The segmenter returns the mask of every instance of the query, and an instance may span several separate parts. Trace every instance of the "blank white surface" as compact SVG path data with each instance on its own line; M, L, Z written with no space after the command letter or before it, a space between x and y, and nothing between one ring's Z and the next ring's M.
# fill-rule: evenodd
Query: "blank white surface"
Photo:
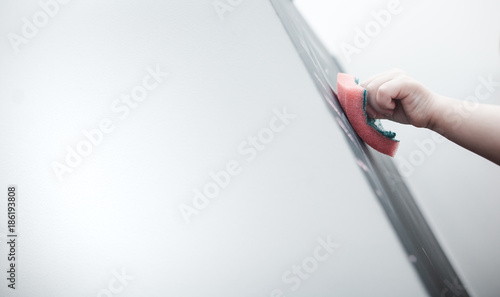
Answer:
M209 1L72 1L16 55L5 38L0 40L0 140L0 184L16 183L19 188L19 289L15 293L7 290L4 278L0 285L1 296L99 296L114 278L113 272L123 269L134 278L116 296L270 296L273 289L282 289L287 296L401 296L402 292L411 292L411 296L425 296L425 291L376 199L357 166L345 139L318 92L270 4L265 0L243 2L221 22ZM241 164L242 173L187 226L177 207L192 200L194 190L209 181L209 171L220 171L233 158ZM82 129L94 129L102 118L110 118L116 127L82 164L60 182L51 168L54 161L64 162L67 144L73 146L82 140ZM156 65L170 73L169 77L123 120L110 110L112 102L141 82L148 66ZM303 261L317 248L317 238L330 237L341 245L295 292L281 280L283 273ZM274 108L295 114L296 118L250 163L236 151L240 142L269 126ZM11 11L5 18L0 18L0 37L19 29L21 18L37 11L38 1L22 2L2 2L1 12ZM0 245L0 265L4 272L6 248ZM5 204L1 202L0 215L5 214Z

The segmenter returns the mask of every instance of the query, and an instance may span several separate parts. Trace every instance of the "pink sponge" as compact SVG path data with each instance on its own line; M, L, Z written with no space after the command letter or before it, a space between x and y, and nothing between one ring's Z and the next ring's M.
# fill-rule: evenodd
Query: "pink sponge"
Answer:
M370 118L367 116L365 108L367 97L366 90L360 86L354 76L342 73L338 73L337 78L337 88L339 101L346 114L348 119L356 133L369 145L376 150L382 153L393 157L395 154L400 142L394 139L396 134L393 132L384 130L379 120Z

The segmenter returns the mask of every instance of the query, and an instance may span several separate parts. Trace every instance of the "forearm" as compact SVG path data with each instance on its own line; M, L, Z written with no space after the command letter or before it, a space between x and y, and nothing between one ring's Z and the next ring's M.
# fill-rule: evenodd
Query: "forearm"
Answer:
M432 118L429 124L429 128L441 134L450 140L467 149L474 152L495 163L500 165L500 106L490 105L463 101L441 96L437 96L435 100L433 108Z

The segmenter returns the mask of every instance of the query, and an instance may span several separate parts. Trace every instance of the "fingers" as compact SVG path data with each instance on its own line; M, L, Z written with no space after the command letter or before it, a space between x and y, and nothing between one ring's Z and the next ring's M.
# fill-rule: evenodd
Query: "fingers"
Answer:
M411 124L418 127L427 127L429 124L431 112L436 95L431 91L417 81L400 70L395 69L374 76L360 84L367 90L367 103L365 108L369 117L381 119L387 119L401 123L407 124Z
M367 91L367 112L371 113L376 118L386 118L392 115L396 106L394 99L398 99L395 95L399 94L399 89L403 86L394 83L386 84L395 80L401 82L402 79L407 77L405 73L398 69L394 69L374 76L363 82L360 85L364 87Z
M395 105L394 99L399 100L404 99L411 95L411 94L415 92L415 88L417 87L413 81L405 77L397 77L393 79L383 83L378 89L376 95L376 101L379 105L381 101L382 102L386 102L390 99Z
M394 110L395 104L391 97L383 96L378 96L380 87L389 81L393 79L393 75L385 75L374 80L366 86L367 93L368 99L367 97L368 104L374 108L374 110L381 114L388 115L392 114L393 108Z
M368 117L376 119L385 119L388 118L384 115L375 111L370 105L366 105L365 109L368 116Z
M365 87L373 81L379 78L384 77L394 77L398 75L402 75L406 73L405 72L397 68L395 68L390 70L374 75L360 83L361 86Z

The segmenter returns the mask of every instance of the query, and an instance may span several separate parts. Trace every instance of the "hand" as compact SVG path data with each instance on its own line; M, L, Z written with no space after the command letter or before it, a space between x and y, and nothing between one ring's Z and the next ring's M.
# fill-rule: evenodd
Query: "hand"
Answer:
M367 90L367 103L366 110L369 117L380 119L387 119L405 124L410 124L419 127L430 128L430 124L432 119L434 110L433 105L438 96L402 71L397 69L393 69L376 75L359 84Z

